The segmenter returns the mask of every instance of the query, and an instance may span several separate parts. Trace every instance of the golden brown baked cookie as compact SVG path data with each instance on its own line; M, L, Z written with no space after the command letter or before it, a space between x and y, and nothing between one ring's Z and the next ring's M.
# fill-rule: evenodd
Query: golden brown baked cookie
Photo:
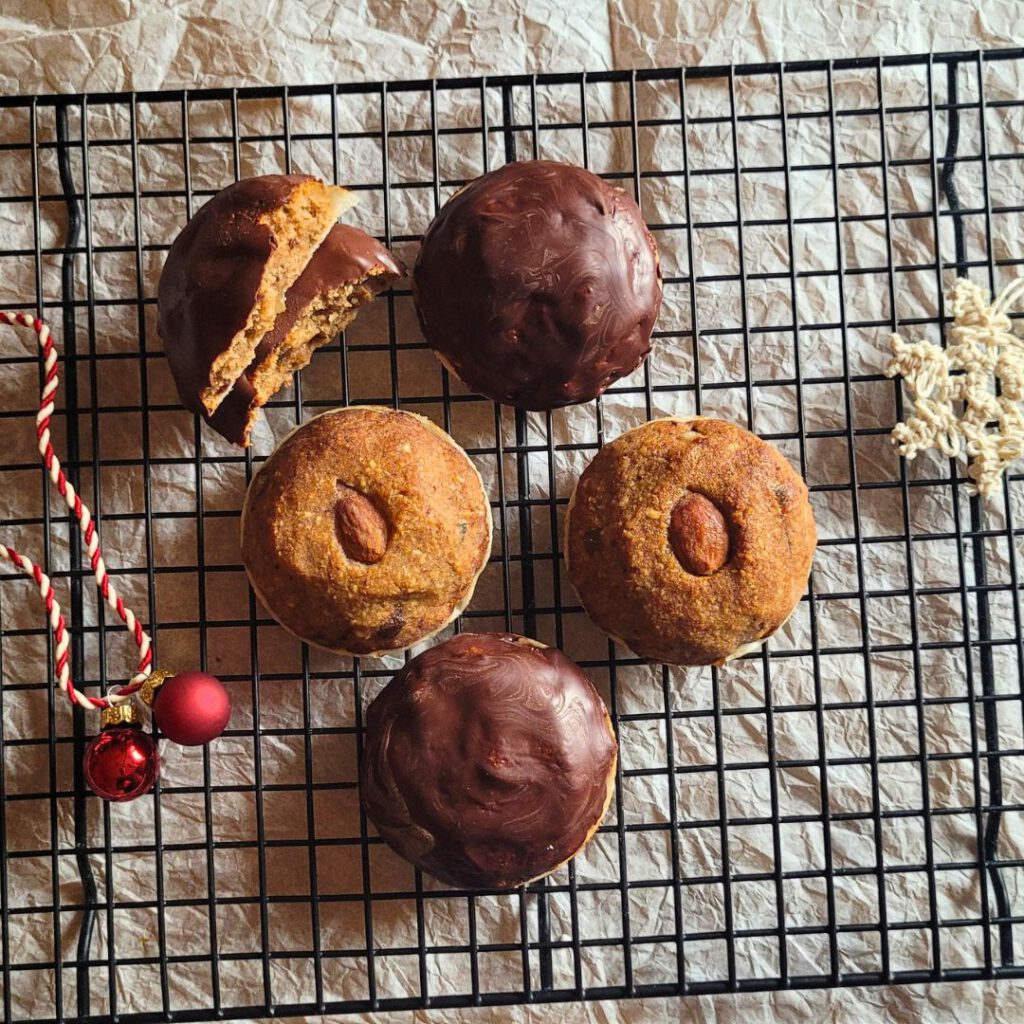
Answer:
M566 523L565 553L568 572L584 606L596 624L645 659L673 664L720 664L761 643L786 621L805 589L816 544L815 526L805 483L775 448L735 424L711 418L669 419L654 420L624 434L603 448L583 473L570 500Z
M464 451L443 431L422 416L380 407L354 407L324 413L295 430L273 453L249 486L242 514L242 556L251 583L266 608L282 626L306 642L341 654L368 655L405 649L433 635L454 619L467 604L490 552L492 523L489 504L480 476Z

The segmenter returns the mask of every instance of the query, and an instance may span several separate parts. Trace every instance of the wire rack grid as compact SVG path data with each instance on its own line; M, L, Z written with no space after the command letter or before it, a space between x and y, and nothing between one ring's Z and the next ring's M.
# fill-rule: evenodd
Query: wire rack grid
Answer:
M942 338L945 290L958 273L998 287L1024 262L1024 50L787 64L213 91L0 98L0 305L49 318L63 345L67 469L94 507L118 584L154 633L158 664L204 664L231 686L236 713L228 734L203 752L171 752L154 797L112 808L87 794L79 763L94 721L55 702L46 627L12 573L0 576L0 797L3 809L0 976L5 1020L185 1020L1021 976L1022 665L1017 553L1021 476L1012 473L989 507L968 496L962 463L936 458L901 464L886 437L905 409L902 388L883 374L888 331ZM459 628L516 630L565 647L606 694L623 750L610 817L584 855L550 878L511 895L453 892L410 870L373 835L356 800L363 709L400 662L333 660L285 639L246 588L236 544L244 484L286 429L320 409L365 401L411 408L434 418L468 449L492 491L496 553ZM468 393L437 366L417 331L407 282L374 304L272 404L251 452L231 450L177 407L155 330L155 285L167 246L193 210L226 183L251 173L315 172L360 192L355 218L408 260L433 212L463 182L506 161L536 155L580 162L635 193L662 250L666 300L650 362L594 404L543 415L505 410ZM669 413L728 415L778 444L809 481L822 540L809 594L788 626L760 652L722 670L685 671L644 665L589 626L560 567L560 522L575 475L605 439L650 417ZM123 677L128 657L92 598L77 535L34 460L29 440L38 373L34 351L4 335L0 520L71 595L74 679L92 693Z

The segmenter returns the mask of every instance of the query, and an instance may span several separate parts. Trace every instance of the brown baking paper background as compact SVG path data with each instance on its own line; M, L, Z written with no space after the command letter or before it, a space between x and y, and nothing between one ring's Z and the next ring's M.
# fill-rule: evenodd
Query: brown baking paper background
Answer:
M119 806L90 799L88 857L100 891L91 970L91 1013L468 994L472 943L504 947L479 954L481 993L522 990L523 938L539 940L538 902L546 901L551 957L529 948L526 970L535 989L548 968L555 988L687 982L728 978L729 952L720 935L731 921L738 979L771 978L779 973L779 900L790 976L829 974L831 913L840 929L834 954L841 972L880 971L879 920L908 923L886 934L893 969L930 968L929 860L936 866L934 900L938 917L973 922L940 929L944 968L984 961L975 805L988 802L977 646L969 665L960 645L978 632L971 545L954 539L971 518L965 488L872 486L900 479L900 461L886 435L896 419L896 385L881 378L893 316L908 335L940 340L932 319L955 272L951 218L929 214L937 186L930 161L946 144L946 116L898 110L929 103L924 67L887 69L881 74L886 115L826 115L880 105L877 68L786 76L784 136L776 77L519 87L513 96L516 156L533 155L533 116L539 126L536 155L583 162L635 192L632 136L635 103L640 203L658 241L668 285L658 328L663 334L646 366L596 404L526 417L530 493L520 493L514 413L470 396L423 348L406 280L318 355L255 430L251 461L180 410L155 330L155 291L164 249L207 193L241 176L287 170L314 172L359 189L349 221L383 237L410 264L418 236L456 185L486 169L479 125L501 126L501 90L473 88L276 99L190 100L187 152L181 103L95 101L69 110L72 176L89 215L74 266L81 490L101 519L101 536L118 589L143 621L154 624L158 664L173 667L204 663L228 681L235 708L231 732L202 752L165 744L160 798ZM401 662L307 652L252 601L239 560L238 515L249 474L297 421L345 401L400 404L445 425L473 457L494 502L529 500L539 636L587 665L618 717L623 776L605 828L572 866L525 894L449 896L378 842L362 842L356 736L362 710ZM602 434L606 439L655 416L701 412L748 423L748 373L754 387L749 424L806 471L822 542L814 567L814 630L807 600L769 645L771 654L710 671L635 665L580 610L559 558L564 503ZM71 713L50 689L42 612L21 579L0 584L4 834L11 1013L18 1020L57 1014L53 958L74 961L82 894L74 853ZM393 49L404 74L474 67L495 46L497 70L700 59L696 42L672 49L666 39L716 38L719 60L775 53L786 31L829 30L807 45L808 56L850 51L836 40L852 10L795 17L787 5L754 4L741 25L732 7L651 5L628 26L615 8L591 24L552 5L527 5L510 17L409 13ZM190 17L188 6L142 19L112 7L104 26L34 33L23 50L5 52L5 91L66 87L66 56L39 77L26 55L53 56L70 43L85 70L74 87L201 83L214 53L236 82L380 76L381 24L344 54L303 61L304 22L286 60L265 33ZM0 109L3 141L41 146L7 150L0 162L1 303L27 308L61 301L61 247L68 227L56 159L53 109ZM33 456L38 370L31 335L4 330L0 444L9 468L0 489L4 541L46 561L67 607L70 529ZM1019 165L996 155L1024 147L1018 107L985 113L987 169L976 159L957 164L971 274L986 280L989 259L1020 259L1024 226ZM495 516L495 559L482 576L464 629L522 628L523 547L518 504ZM1012 638L1018 629L1002 497L985 507L987 578L993 637ZM98 633L96 602L87 578L84 685L123 680L135 650L108 616ZM959 99L1024 96L1020 62L963 67ZM1003 4L944 5L962 16L973 45L1000 42ZM997 691L1019 694L1019 644L992 646ZM997 703L1000 747L1024 749L1020 700ZM923 49L950 36L896 22L889 49ZM978 154L982 145L978 109L961 111L960 154ZM1022 857L1024 822L1005 813L999 855ZM949 462L927 456L907 465L909 479L948 481ZM1001 758L1006 803L1021 801L1021 758ZM76 1012L75 970L60 971L64 1014ZM1021 906L1021 870L1003 871L1012 909ZM871 10L857 24L855 47L873 49ZM493 131L486 167L506 160L505 135ZM56 439L65 453L64 382L57 402ZM1022 514L1019 480L1009 486L1014 523ZM934 102L946 102L944 71L934 70ZM340 5L318 22L318 31L338 29ZM918 719L913 660L928 704ZM891 244L896 274L893 310L886 267ZM907 758L883 763L875 781L870 754ZM442 130L433 154L431 103ZM63 348L59 307L47 307Z

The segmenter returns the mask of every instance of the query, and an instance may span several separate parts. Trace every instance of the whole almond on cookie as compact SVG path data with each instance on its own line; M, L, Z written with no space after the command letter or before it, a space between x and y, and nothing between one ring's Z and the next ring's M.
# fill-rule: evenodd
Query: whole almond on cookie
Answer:
M694 575L710 575L725 565L729 552L729 535L725 518L715 504L703 495L690 492L679 500L672 510L668 529L670 546L684 569Z
M386 521L369 499L350 487L339 485L339 497L335 505L335 531L339 542L346 555L352 560L366 564L375 564L383 558L388 546L388 529Z

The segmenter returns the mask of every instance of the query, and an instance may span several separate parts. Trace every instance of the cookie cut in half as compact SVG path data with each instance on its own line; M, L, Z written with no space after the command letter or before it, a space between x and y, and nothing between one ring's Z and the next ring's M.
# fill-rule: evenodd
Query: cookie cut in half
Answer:
M207 422L225 438L245 448L261 407L291 380L292 374L308 365L316 349L332 340L351 323L361 308L405 273L404 267L383 244L356 227L336 223L287 294L285 309L259 343L253 360L214 413L206 414Z
M286 307L286 296L344 210L355 204L355 194L306 175L268 175L239 181L213 196L191 219L172 244L160 278L158 293L158 328L180 398L188 410L204 414L214 413L257 355L257 349Z

